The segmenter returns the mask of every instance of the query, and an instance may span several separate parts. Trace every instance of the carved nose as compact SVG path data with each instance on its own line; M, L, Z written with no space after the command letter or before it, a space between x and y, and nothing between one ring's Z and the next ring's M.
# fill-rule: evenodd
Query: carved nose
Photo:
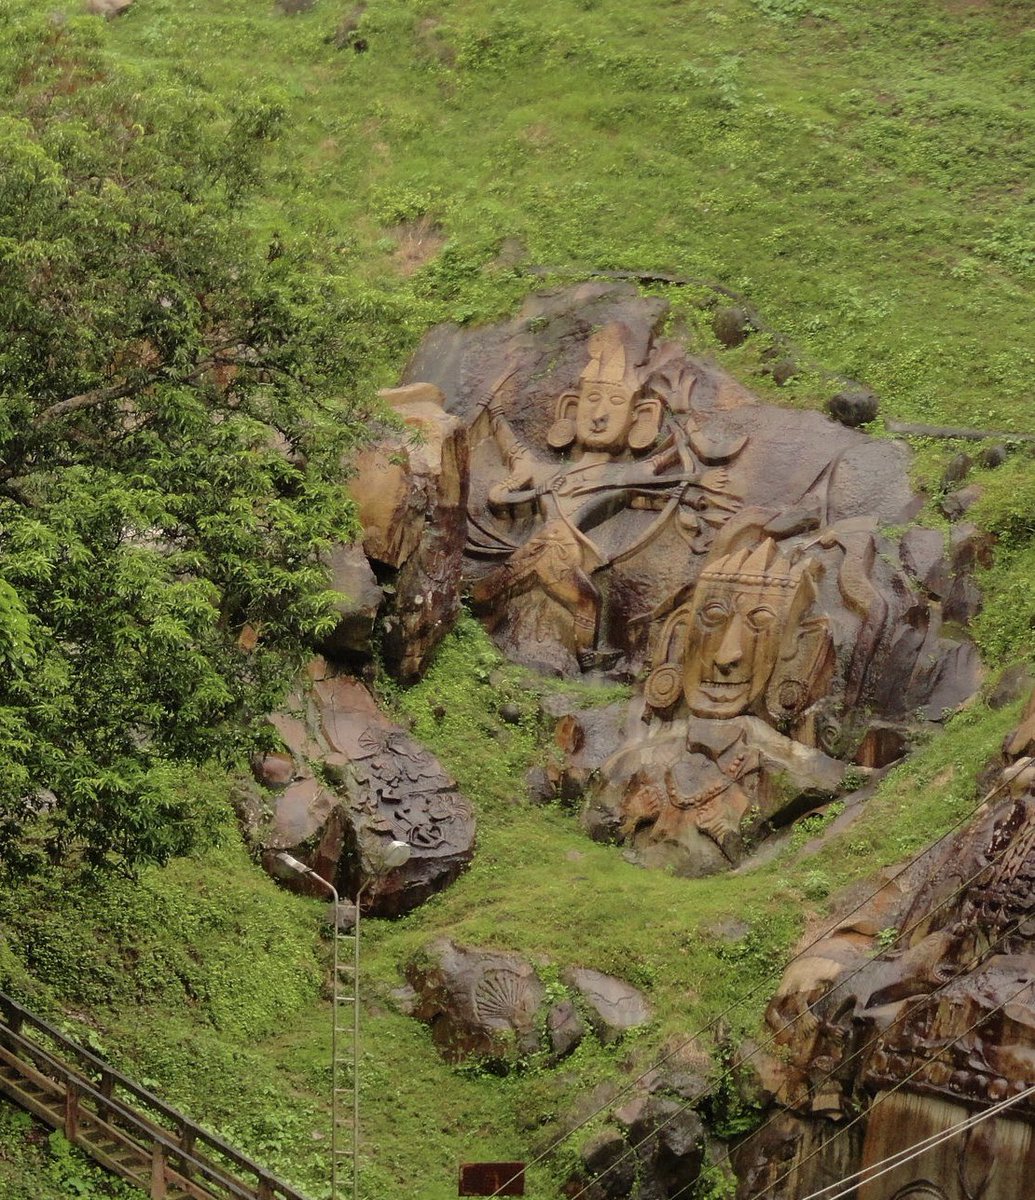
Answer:
M728 674L740 663L743 657L742 623L739 617L735 617L730 623L724 635L715 659L716 666L722 674Z

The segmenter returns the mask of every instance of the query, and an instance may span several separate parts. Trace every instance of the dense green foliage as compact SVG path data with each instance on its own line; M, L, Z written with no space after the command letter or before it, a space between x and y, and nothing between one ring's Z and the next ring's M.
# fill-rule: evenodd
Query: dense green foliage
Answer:
M134 72L111 72L93 46L94 32L45 20L14 23L10 11L2 21L9 46L0 71L0 450L0 727L5 768L0 777L0 853L9 862L40 844L56 860L79 848L92 860L160 861L189 849L208 826L181 765L235 757L253 735L252 722L275 702L311 637L330 619L319 549L356 529L342 481L342 453L363 430L364 409L343 399L355 383L347 305L296 256L257 245L238 215L284 109L274 99L241 97L231 108L162 87L145 89ZM34 816L40 841L22 841Z

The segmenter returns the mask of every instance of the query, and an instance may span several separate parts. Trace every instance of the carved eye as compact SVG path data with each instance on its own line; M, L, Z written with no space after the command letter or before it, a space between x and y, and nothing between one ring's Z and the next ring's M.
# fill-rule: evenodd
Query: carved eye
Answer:
M728 619L729 610L726 605L718 601L712 601L704 606L699 615L699 619L705 627L714 628L724 623Z
M765 606L761 606L755 608L748 613L746 617L746 621L750 628L756 632L760 632L770 627L776 618L774 610Z
M608 397L612 405L616 407L623 407L627 405L629 401L629 397L622 393L613 393Z
M602 395L600 391L595 389L585 393L585 398L589 403L594 404L600 401Z

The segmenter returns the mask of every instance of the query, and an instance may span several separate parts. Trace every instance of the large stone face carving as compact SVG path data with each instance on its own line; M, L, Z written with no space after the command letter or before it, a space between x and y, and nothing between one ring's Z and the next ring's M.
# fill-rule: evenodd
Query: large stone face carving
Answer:
M845 790L846 771L882 766L905 751L919 712L930 721L974 692L981 677L972 648L941 638L938 607L914 592L872 519L854 517L824 525L821 499L808 495L789 509L744 508L719 531L690 594L659 622L654 642L655 665L644 682L641 723L600 771L589 798L585 821L594 834L630 842L643 861L695 875L725 868L742 858L745 839Z
M771 1195L784 1200L881 1159L992 1104L1022 1094L1035 1076L1035 763L1024 756L1006 768L998 794L931 861L921 861L791 966L766 1015L782 1054L767 1066L772 1089L787 1114L782 1120L788 1146L807 1129L809 1135L788 1152L775 1175L773 1147L755 1147L741 1165L747 1195L789 1170L791 1174ZM925 1156L921 1166L909 1164L859 1188L860 1200L883 1200L915 1194L957 1200L1015 1200L1018 1180L1035 1168L1035 1105L1026 1099L995 1120ZM836 1141L809 1162L799 1147L836 1132L835 1122L871 1102L874 1106L848 1157ZM896 948L874 955L876 934L887 927L903 931ZM1024 739L1023 725L1007 747Z
M791 562L768 536L757 548L732 552L710 562L699 576L693 602L676 613L662 633L661 642L669 659L675 647L676 661L683 664L682 677L677 666L669 662L655 670L647 681L647 702L660 711L670 708L682 692L691 714L712 719L728 719L754 710L765 698L765 710L776 719L805 708L811 693L818 690L819 676L829 647L828 623L821 616L805 623L815 598L811 561ZM684 644L673 647L679 632L685 630Z

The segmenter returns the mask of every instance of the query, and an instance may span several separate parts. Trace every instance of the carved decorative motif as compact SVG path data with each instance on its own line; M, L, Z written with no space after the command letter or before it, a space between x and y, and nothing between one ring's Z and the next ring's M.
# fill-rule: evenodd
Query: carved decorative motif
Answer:
M783 1053L769 1065L779 1103L798 1114L845 1115L865 1097L880 1096L858 1152L863 1162L876 1162L927 1132L938 1132L970 1112L1023 1093L1035 1073L1035 759L1019 758L1004 773L1001 793L943 847L935 863L922 861L791 965L766 1016ZM1014 1200L1021 1163L1035 1168L1035 1106L1027 1099L981 1130L981 1146L928 1157L923 1176L905 1184L899 1174L860 1189L860 1200L941 1196L950 1200ZM821 1157L795 1181L804 1191L818 1185L835 1166ZM908 932L892 950L873 954L877 931L891 926ZM981 1158L994 1163L999 1146L1011 1156L1008 1173L980 1167ZM837 1162L836 1170L847 1175L857 1164ZM911 1136L902 1141L904 1120Z

